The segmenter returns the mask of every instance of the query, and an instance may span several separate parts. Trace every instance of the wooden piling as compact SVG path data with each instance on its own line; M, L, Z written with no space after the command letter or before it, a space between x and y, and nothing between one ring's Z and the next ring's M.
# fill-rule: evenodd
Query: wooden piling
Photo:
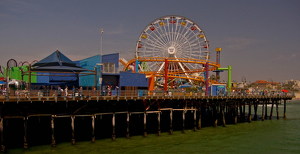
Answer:
M6 148L4 144L4 125L3 127L4 118L1 117L0 120L0 151L2 152L6 152Z
M252 102L249 102L248 105L248 122L250 123L252 120L252 116L251 112L252 108L251 110Z
M278 100L276 100L276 108L277 120L279 120L279 112L278 105L278 103L279 105Z
M160 136L161 134L161 130L160 125L161 115L160 117L161 113L159 111L157 114L157 118L158 126L157 124L158 128L157 127L158 131L157 129L157 135Z
M170 127L169 134L173 134L173 110L170 110Z
M198 130L197 129L197 114L196 110L192 111L194 112L194 131Z
M53 129L55 129L54 116L53 114L51 117L51 146L54 147L56 146L55 134L55 130Z
M199 118L198 116L199 120L198 118L198 129L201 129L202 127L202 121L201 120L202 116L201 113L202 115L201 109L203 108L199 108L198 111Z
M224 102L222 106L222 103L220 107L222 117L222 121L223 127L226 127L225 112L224 114L225 106Z
M216 127L217 127L218 121L218 117L217 104L214 104L213 107L213 118L214 116L213 121L214 119L213 126Z
M93 115L91 116L92 122L92 137L91 142L94 143L95 141L95 115Z
M28 149L28 137L27 139L28 135L27 137L28 133L27 135L28 131L27 133L28 125L28 117L24 117L23 119L24 123L24 142L23 147L24 149Z
M261 119L263 122L265 117L264 114L265 108L264 110L265 104L263 100L262 104L262 108L261 111L262 109L262 114L261 118L263 119Z
M144 137L148 136L147 135L147 115L145 110L144 115Z
M237 124L238 120L238 106L235 101L234 106L234 124Z
M246 119L246 102L243 102L243 108L242 121L244 122Z
M273 99L272 101L272 105L271 106L269 119L272 120L273 113L274 101Z
M127 112L127 116L126 120L127 126L126 134L126 138L130 138L130 114L131 113Z
M71 122L72 136L71 143L73 146L76 142L75 141L75 125L74 124L75 120L75 116L73 114L71 117Z
M185 114L186 110L183 110L182 113L182 120L183 118L182 127L182 133L185 133Z
M116 132L115 123L115 113L113 113L112 118L112 139L113 141L116 140L116 133L115 130Z
M257 120L258 119L257 116L258 102L255 102L254 105L254 120Z
M265 103L265 119L268 119L268 108L267 110L268 106L267 108L268 102L268 100L266 100Z
M287 118L286 115L286 100L284 98L284 109L283 118L286 119Z
M243 117L242 114L243 116L243 111L242 104L240 103L238 103L239 109L239 121L243 122L244 120L243 121Z

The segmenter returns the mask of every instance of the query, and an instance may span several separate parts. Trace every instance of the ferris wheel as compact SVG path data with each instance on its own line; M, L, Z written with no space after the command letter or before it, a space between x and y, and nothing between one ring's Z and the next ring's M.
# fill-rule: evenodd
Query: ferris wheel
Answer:
M209 60L209 45L206 37L204 33L197 24L193 21L185 17L179 16L165 16L155 20L145 27L140 35L136 45L136 59L143 59L147 58L153 60L148 60L139 64L139 70L143 72L154 72L158 73L164 71L165 63L162 59L168 59L171 61L167 66L168 72L175 74L175 76L181 76L185 77L189 79L194 78L191 76L199 76L201 71L203 71L204 67L203 63L204 63ZM200 60L202 63L198 63Z

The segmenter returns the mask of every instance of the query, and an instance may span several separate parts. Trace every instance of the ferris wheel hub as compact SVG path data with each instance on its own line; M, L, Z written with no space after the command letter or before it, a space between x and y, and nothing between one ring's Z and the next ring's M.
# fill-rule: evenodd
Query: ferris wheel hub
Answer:
M172 46L168 48L168 53L171 54L175 54L176 50L175 47Z

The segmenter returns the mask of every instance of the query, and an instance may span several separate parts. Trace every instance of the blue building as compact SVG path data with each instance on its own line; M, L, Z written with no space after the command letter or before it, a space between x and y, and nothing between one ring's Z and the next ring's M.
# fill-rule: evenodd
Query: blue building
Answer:
M99 64L101 64L101 57L100 55L96 55L76 62L80 67L90 70L96 70L97 72L95 77L95 75L91 75L81 76L79 78L79 86L86 87L92 87L96 86L98 87L100 86L99 82L99 78L100 74L99 73L100 69L100 65L96 65Z
M53 85L72 86L78 86L79 76L82 72L89 72L89 74L95 74L89 70L81 68L73 61L59 51L57 50L45 58L39 61L32 66L31 69L32 72L36 72L37 79L37 83L33 83L33 85Z
M73 61L59 51L56 51L50 55L37 63L36 63L34 68L38 71L43 70L43 72L38 72L37 85L60 85L72 87L73 86L87 88L91 89L93 87L104 90L109 87L113 90L131 90L148 89L148 80L144 74L134 73L128 71L126 72L120 72L119 67L119 53L110 54L104 55L97 55L90 57L77 61ZM67 75L63 74L67 72Z
M87 69L92 69L97 71L97 73L96 77L91 75L87 76L81 76L79 80L79 86L86 87L94 87L96 86L98 90L99 89L101 85L101 89L104 90L108 87L111 87L114 91L118 86L118 89L123 90L130 90L147 89L148 87L148 81L145 75L143 74L129 72L125 72L119 71L119 53L113 53L115 54L111 54L103 55L102 57L98 55L91 57L78 61L80 67Z
M119 85L119 55L120 54L116 53L115 54L111 54L100 56L102 55L98 55L94 56L81 60L77 61L80 67L91 70L95 70L97 72L95 77L95 75L80 76L79 79L79 86L86 87L96 87L99 89L100 86L104 87L107 86L111 86L115 87Z

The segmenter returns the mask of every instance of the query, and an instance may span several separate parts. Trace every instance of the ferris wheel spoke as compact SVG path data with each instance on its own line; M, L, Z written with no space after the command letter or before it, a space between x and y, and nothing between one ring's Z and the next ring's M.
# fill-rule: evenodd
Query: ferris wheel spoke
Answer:
M182 35L180 39L179 38L178 42L183 42L178 45L183 46L185 45L183 44L189 43L189 39L185 36L187 35Z
M166 35L168 39L169 43L172 43L171 34L172 36L171 27L168 19L166 19L167 26L163 27L166 29Z
M159 41L163 44L166 44L167 42L168 41L164 39L164 38L159 31L160 28L156 28L158 29L154 31L150 34L149 35L155 39L153 40L161 40ZM152 34L154 35L151 35Z
M148 70L146 71L154 71L158 68L155 67L157 67L155 63L156 62L150 62L148 63L147 64L147 68Z
M167 43L167 39L166 41L162 35L161 35L159 31L160 27L156 26L158 25L152 24L148 27L147 28L148 30L144 32L149 36L154 38L152 39L156 41L159 40L161 40L159 41L163 43L161 44L165 44ZM150 30L150 27L154 27L154 29L152 30Z
M151 41L147 41L142 43L145 45L143 46L148 47L162 49L166 48L165 47L165 45L159 45L161 44L152 43Z
M181 28L179 26L179 19L176 19L176 23L173 24L173 28L174 30L172 36L173 43L174 42L176 42L177 44L176 36L178 32L179 29L177 28ZM174 46L174 45L173 44L173 46Z
M162 46L158 46L154 44L147 42L144 43L144 48L147 48L145 49L149 48L153 50L162 50L166 47Z
M148 42L144 42L145 47L155 48L163 50L161 49L164 49L164 46L158 45L154 43Z
M179 45L184 46L189 46L189 48L199 48L200 50L201 47L198 41L197 40L191 41L188 40Z
M186 72L186 69L185 69L183 64L180 62L178 62L178 63L180 67L183 71L184 72ZM188 73L183 73L189 78L190 78ZM177 57L175 55L175 58L179 61ZM192 83L192 81L190 79L189 81Z
M162 71L163 67L165 66L165 62L162 62L160 66L159 65L159 69L157 69L157 73L160 73L158 72Z
M151 35L147 35L149 36L146 38L147 41L158 46L164 46L165 42L162 42L164 41L160 39Z
M175 38L176 42L180 41L179 40L179 37L182 32L183 32L184 28L183 24L181 27L180 25ZM185 24L185 26L186 26L186 25Z
M168 25L164 26L163 26L166 37L167 40L170 44L171 41L169 37L168 32L167 26L169 26L168 20L166 23Z
M163 43L163 44L167 44L169 42L164 33L165 33L163 30L163 28L161 26L157 28L157 29L154 33L156 36L157 37L161 39Z
M153 44L149 44L149 43L144 43L144 47L143 48L144 48L144 50L147 50L148 51L148 50L161 50L163 48L159 46L157 46ZM147 50L147 49L149 49Z

